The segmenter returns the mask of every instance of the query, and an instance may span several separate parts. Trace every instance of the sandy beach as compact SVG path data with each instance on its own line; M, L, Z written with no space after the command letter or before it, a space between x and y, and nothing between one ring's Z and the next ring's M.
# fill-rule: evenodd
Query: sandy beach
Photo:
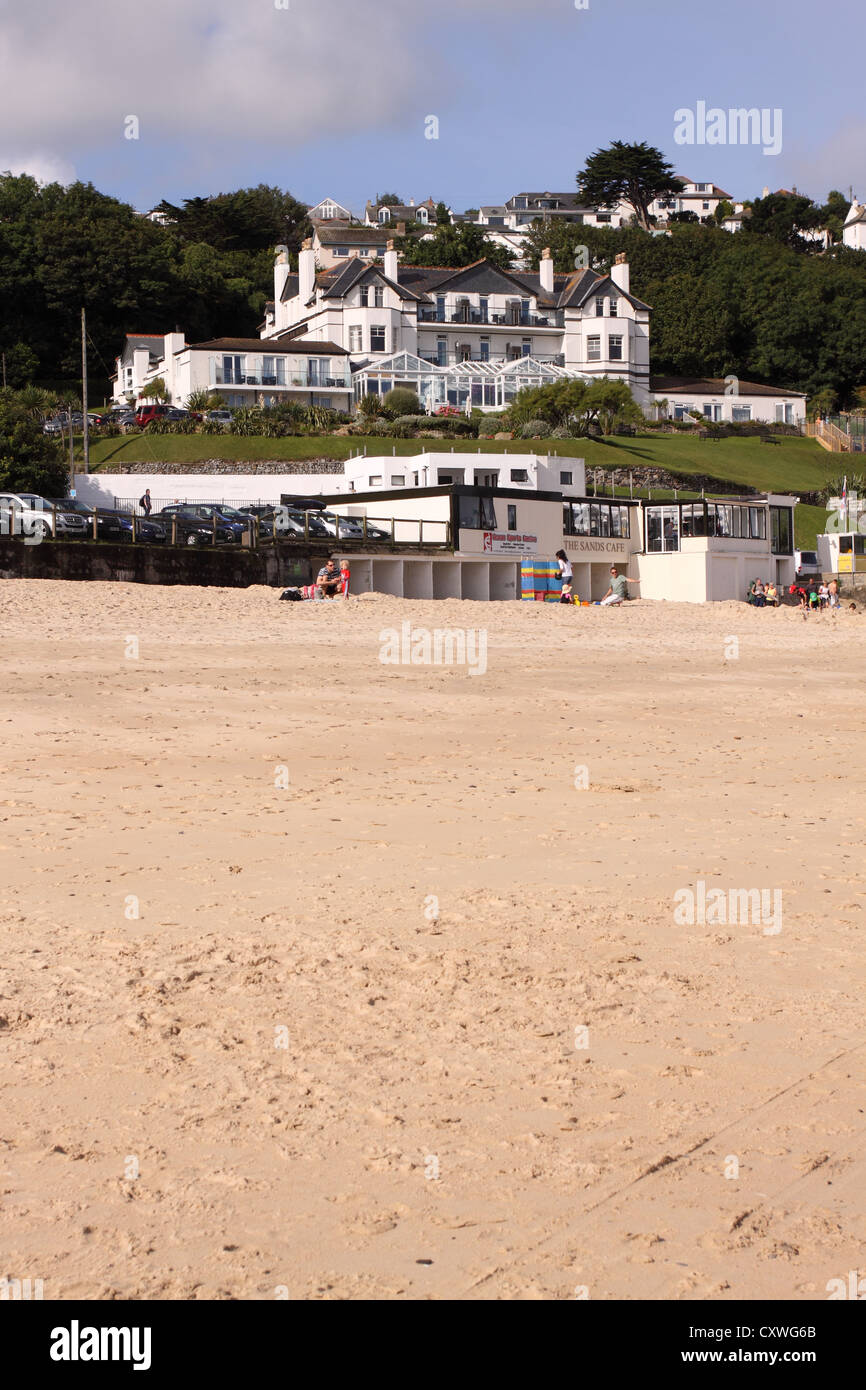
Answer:
M620 610L362 598L328 604L281 604L277 592L7 580L0 586L3 680L0 1224L3 1276L44 1280L45 1299L824 1299L827 1283L862 1265L866 1032L863 1021L866 615L635 602ZM411 627L484 630L487 668L382 663L382 631ZM675 894L709 889L781 891L779 930L763 922L675 921Z

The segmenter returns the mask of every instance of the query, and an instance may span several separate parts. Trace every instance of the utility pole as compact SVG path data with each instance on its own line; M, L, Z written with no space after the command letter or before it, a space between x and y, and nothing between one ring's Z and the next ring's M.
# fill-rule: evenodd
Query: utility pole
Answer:
M86 328L85 308L81 308L81 338L82 372L83 439L83 465L85 474L89 474L89 435L88 424L87 367Z

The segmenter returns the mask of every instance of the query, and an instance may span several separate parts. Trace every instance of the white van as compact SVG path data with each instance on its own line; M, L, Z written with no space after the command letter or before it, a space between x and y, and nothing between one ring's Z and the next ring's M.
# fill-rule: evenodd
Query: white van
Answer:
M795 576L798 580L803 578L820 577L822 572L818 557L817 550L795 550L794 554L795 564Z

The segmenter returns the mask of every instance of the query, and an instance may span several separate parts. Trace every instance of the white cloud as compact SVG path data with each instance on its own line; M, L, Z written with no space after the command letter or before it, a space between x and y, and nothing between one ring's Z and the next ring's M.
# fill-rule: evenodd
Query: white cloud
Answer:
M448 48L460 40L461 23L487 17L498 26L508 14L527 16L524 0L440 0L430 11L413 0L379 0L372 6L353 0L289 0L290 9L276 9L275 0L151 0L129 12L112 0L88 0L84 7L59 0L42 0L41 4L6 6L0 42L0 130L14 130L20 148L56 150L58 158L74 158L84 151L110 151L113 141L131 159L135 145L124 141L124 118L138 116L141 145L159 142L167 156L176 142L196 140L212 159L223 142L251 141L257 150L279 146L290 158L293 144L404 124L416 110L420 124L448 89ZM535 0L534 13L561 10L562 0Z
M75 167L71 162L52 153L40 150L23 155L20 151L9 152L4 144L0 144L0 172L8 172L15 175L28 174L35 178L41 183L51 183L55 182L65 185L74 181L76 177Z

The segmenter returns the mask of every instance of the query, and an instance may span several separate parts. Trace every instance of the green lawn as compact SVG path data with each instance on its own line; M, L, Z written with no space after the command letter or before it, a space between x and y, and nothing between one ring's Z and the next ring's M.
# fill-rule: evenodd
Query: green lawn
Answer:
M566 457L584 457L587 468L659 466L684 475L707 473L739 485L750 485L761 490L815 491L842 468L840 462L811 439L780 436L776 444L764 444L758 438L726 439L711 443L685 436L667 435L612 439L606 443L595 440L520 441L466 440L391 440L369 437L290 437L275 439L254 437L184 435L140 436L95 440L91 447L91 466L137 462L196 462L211 459L244 461L322 459L343 460L365 448L369 454L408 456L422 452L492 453L551 452Z

